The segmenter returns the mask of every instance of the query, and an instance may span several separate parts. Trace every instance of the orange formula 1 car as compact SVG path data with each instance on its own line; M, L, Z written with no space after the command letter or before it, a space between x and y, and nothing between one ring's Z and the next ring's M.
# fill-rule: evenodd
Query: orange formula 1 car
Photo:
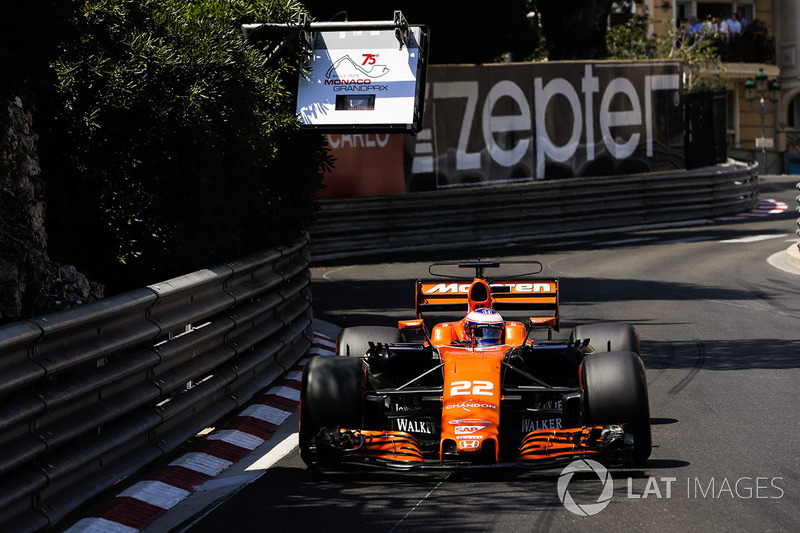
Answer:
M364 326L344 328L338 338L337 356L311 358L303 373L301 396L299 441L302 459L311 467L373 466L398 469L516 466L546 469L585 456L610 464L643 463L651 453L651 437L647 387L637 331L629 324L607 323L577 326L566 340L553 340L553 332L559 332L559 279L533 277L543 269L540 262L513 263L524 266L526 273L491 280L484 272L501 265L488 261L433 263L428 272L445 280L416 281L416 319L400 321L397 328ZM454 321L437 323L429 331L422 315L456 310L461 315ZM505 321L500 313L524 310L529 322ZM475 277L444 274L455 267L474 269Z

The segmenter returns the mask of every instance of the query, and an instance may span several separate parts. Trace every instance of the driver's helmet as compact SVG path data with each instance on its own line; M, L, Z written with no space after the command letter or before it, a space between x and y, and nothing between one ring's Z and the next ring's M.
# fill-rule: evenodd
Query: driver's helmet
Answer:
M492 309L488 308L481 308L473 311L468 314L465 320L465 333L467 340L474 341L476 347L496 346L500 344L504 323L501 315Z

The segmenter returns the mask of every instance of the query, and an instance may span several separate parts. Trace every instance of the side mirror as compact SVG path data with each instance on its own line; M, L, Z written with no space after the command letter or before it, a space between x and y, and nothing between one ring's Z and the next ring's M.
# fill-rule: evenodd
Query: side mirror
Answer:
M424 320L420 318L421 319L408 320L404 320L398 321L398 328L401 332L405 331L409 331L421 335L430 345L431 340L429 335L425 327Z
M414 330L418 330L424 327L424 323L422 319L416 319L414 320L404 320L398 321L398 329L402 331L408 329Z
M557 323L556 317L529 317L530 324L532 328L545 328L549 327L552 328L556 327Z
M553 329L558 327L558 317L529 317L530 325L529 334L535 329L548 329L548 340L552 340L552 335Z

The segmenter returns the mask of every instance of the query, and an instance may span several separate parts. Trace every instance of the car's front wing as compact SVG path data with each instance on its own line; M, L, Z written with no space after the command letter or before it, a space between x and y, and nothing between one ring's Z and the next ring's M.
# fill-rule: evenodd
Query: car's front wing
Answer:
M357 430L342 428L326 428L317 433L315 450L317 466L332 468L339 466L367 466L401 470L424 468L446 469L499 467L550 468L579 458L590 457L610 465L623 464L632 447L632 438L619 427L614 425L564 429L543 429L530 432L522 439L516 459L506 463L477 463L467 460L425 460L418 440L408 433L396 431Z

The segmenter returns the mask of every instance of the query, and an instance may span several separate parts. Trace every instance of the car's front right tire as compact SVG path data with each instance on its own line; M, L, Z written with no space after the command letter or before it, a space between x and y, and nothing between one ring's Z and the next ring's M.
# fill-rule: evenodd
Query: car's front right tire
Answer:
M608 322L583 325L575 327L570 336L570 343L582 343L587 340L590 348L595 352L630 351L640 355L639 335L634 326L624 323Z
M636 353L629 351L590 353L582 360L580 372L583 393L584 425L589 426L623 424L627 432L633 435L633 462L638 465L644 464L650 455L652 446L651 425L648 394L644 365Z

